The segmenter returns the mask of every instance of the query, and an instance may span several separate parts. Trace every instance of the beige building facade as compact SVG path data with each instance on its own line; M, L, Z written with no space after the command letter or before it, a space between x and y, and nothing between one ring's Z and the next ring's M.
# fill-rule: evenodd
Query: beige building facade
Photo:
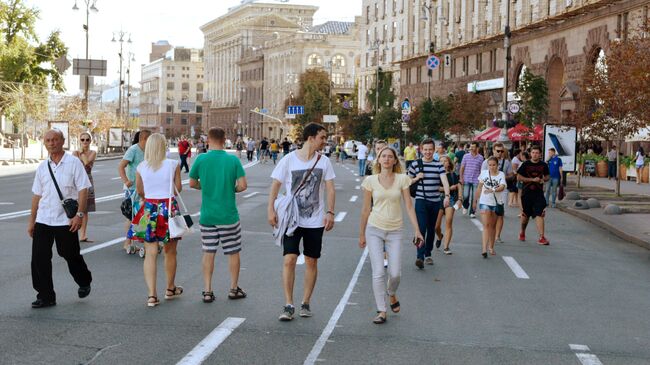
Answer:
M227 131L229 138L234 138L238 132L238 120L243 122L240 107L243 90L241 80L240 62L246 53L262 47L266 41L276 39L299 30L308 29L312 24L317 7L287 4L244 3L230 9L228 13L211 21L200 28L204 35L205 66L207 86L204 104L204 129L218 125Z
M140 102L140 128L150 129L164 134L168 137L177 137L181 135L191 136L193 132L197 136L201 131L201 127L203 115L202 105L205 81L204 76L203 51L199 49L177 47L169 50L164 56L142 67Z
M549 87L550 121L559 123L569 117L575 108L580 94L581 77L587 68L593 68L599 56L607 57L610 41L627 37L635 26L648 20L649 0L625 0L621 1L599 0L588 0L540 1L529 0L511 3L511 63L508 73L508 91L514 91L524 68L544 77ZM436 43L436 53L444 62L433 72L430 82L425 64L428 55L416 55L399 61L401 72L399 97L411 99L418 103L426 98L430 88L432 96L446 96L451 93L466 92L468 85L476 81L499 79L504 77L505 59L503 29L505 25L505 3L490 1L484 2L442 2L443 8L437 7L439 15L432 29L432 38ZM491 112L485 119L500 118L502 98L502 88L486 91L490 98ZM444 64L445 54L450 63Z

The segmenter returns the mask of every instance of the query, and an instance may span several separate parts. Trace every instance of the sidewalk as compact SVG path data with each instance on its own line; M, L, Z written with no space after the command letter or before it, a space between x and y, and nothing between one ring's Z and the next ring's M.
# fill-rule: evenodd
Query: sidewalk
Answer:
M581 188L577 189L577 176L568 177L566 192L575 191L579 193L582 199L587 199L593 196L598 196L602 207L582 210L572 208L573 201L564 199L557 207L562 211L575 216L606 230L615 235L629 242L650 250L650 213L630 213L618 215L605 215L603 208L609 203L650 205L650 184L638 184L628 181L621 181L621 194L623 198L619 199L613 196L616 182L605 178L598 178L590 177L581 179ZM611 193L611 198L602 198Z
M0 162L0 177L4 177L28 173L36 171L38 164L42 160L34 158L35 159L30 159L24 164L17 160L15 166L12 161L8 161L8 165L2 165ZM122 157L124 153L114 153L116 154L101 155L96 158L96 161L110 160L114 159L118 159Z

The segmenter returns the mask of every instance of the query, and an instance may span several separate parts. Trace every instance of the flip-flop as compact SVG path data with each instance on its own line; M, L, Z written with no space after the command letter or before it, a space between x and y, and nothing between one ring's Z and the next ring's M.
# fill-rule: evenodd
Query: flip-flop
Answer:
M401 312L400 311L400 303L401 302L397 301L394 303L390 304L391 311L395 313Z
M94 241L92 240L90 240L87 238L83 239L81 239L80 242L85 243L94 243Z

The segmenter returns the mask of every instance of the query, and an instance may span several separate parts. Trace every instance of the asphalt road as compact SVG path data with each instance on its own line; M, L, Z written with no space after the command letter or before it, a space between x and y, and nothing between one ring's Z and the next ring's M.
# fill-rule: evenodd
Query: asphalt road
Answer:
M369 263L357 244L361 192L353 164L335 165L338 221L333 231L326 234L316 290L311 303L314 317L286 323L277 320L283 304L281 277L282 251L274 245L265 216L272 165L257 164L248 168L249 190L238 195L244 242L240 286L250 294L245 300L229 301L226 297L229 280L226 257L218 253L214 278L216 301L211 304L201 303L201 251L198 233L192 233L180 242L177 283L186 289L181 298L147 309L141 258L121 252L123 220L119 212L121 186L116 169L118 160L97 162L94 173L97 197L110 197L98 203L98 212L91 214L89 236L96 242L82 247L93 276L93 291L87 299L79 299L64 261L55 254L53 261L57 307L35 310L28 305L35 298L30 275L31 242L26 233L26 217L13 214L29 208L33 173L0 178L0 227L2 231L0 265L0 364L172 364L206 355L205 364L300 364L305 363L358 364L649 364L650 356L650 251L628 244L594 226L552 209L547 216L550 247L540 247L534 242L535 228L529 227L527 243L517 242L518 226L515 210L508 210L503 244L496 245L497 255L485 261L480 255L480 228L466 216L456 215L452 257L435 252L435 265L419 270L414 267L415 251L408 243L412 233L408 225L404 235L402 279L398 294L402 305L400 314L390 314L387 323L381 326L370 323L375 314ZM192 213L199 212L200 192L187 190L182 194ZM303 265L298 267L296 302L302 294ZM165 278L159 272L159 288Z

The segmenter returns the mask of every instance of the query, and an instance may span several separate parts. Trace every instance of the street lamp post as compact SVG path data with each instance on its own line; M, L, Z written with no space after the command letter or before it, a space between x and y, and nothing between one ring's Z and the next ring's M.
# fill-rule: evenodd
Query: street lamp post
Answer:
M509 71L511 58L510 39L511 35L510 26L510 0L506 0L506 22L504 32L504 41L505 61L503 78L504 76L504 84L502 94L502 118L504 125L497 140L505 145L509 145L511 141L509 139L507 135L507 123L509 118L508 111L508 101L507 99L508 93Z
M114 32L113 35L112 42L120 42L120 50L118 54L119 56L119 76L118 99L118 120L122 121L122 98L123 76L123 69L122 65L123 59L123 44L125 40L124 38L128 35L128 40L125 41L130 44L132 43L130 33L121 30L118 32Z
M96 5L97 0L83 0L86 5L86 22L83 26L86 34L85 53L85 59L88 60L89 56L89 15L91 10L94 12L98 12ZM85 74L84 79L84 105L83 107L86 118L89 112L89 76ZM72 9L76 11L80 9L77 5L77 1L75 0L75 3Z
M129 56L127 66L127 80L126 101L127 125L127 128L131 128L130 123L131 119L130 112L130 98L131 94L130 89L130 85L131 61L135 61L134 54L135 53L129 52Z
M373 50L376 52L376 56L375 60L377 64L376 72L375 85L375 106L374 110L375 118L378 112L379 94L379 76L380 64L379 59L380 41L378 40L374 40L376 41L373 41L369 49L369 50Z

